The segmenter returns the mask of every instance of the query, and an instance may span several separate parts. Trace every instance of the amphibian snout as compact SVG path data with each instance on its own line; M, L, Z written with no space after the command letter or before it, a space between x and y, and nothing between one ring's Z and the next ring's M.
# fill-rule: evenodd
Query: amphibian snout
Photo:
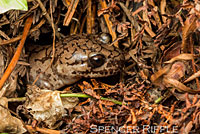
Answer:
M39 46L31 50L29 58L30 68L30 81L32 82L40 72L43 72L36 83L40 88L44 88L57 89L65 85L68 85L73 83L84 77L88 78L105 77L116 74L118 72L119 72L123 64L124 59L123 55L119 49L113 46L109 45L109 37L103 34L99 35L90 35L83 34L79 35L75 35L69 36L64 39L56 44L56 49L54 63L45 71L46 67L50 64L52 53L52 45L46 46Z

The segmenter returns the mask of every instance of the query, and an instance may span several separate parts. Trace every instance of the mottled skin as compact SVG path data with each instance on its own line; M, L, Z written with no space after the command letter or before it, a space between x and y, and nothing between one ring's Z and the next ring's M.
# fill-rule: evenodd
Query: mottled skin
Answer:
M100 41L100 36L96 35L85 35L75 35L69 36L60 42L56 43L56 49L54 62L45 72L45 70L50 63L52 54L52 45L46 46L38 46L32 49L30 53L29 59L30 67L30 82L33 82L38 74L42 72L36 84L38 86L41 88L57 89L64 86L64 85L68 85L73 83L79 80L83 77L88 78L104 77L116 74L118 72L119 72L123 64L124 57L120 50L112 46L107 43ZM94 63L92 59L96 59L98 61Z

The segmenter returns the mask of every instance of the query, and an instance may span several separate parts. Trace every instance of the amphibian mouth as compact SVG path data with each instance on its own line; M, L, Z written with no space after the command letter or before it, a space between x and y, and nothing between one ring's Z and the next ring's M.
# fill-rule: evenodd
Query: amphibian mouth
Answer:
M29 61L30 65L30 82L33 82L38 74L42 72L36 84L38 86L41 88L45 88L56 89L63 87L64 85L68 85L73 83L79 80L83 77L88 78L104 77L116 74L120 70L123 63L124 57L120 50L112 46L109 46L108 39L107 35L104 33L100 35L83 35L85 34L78 35L74 35L67 37L62 41L57 43L56 46L55 58L53 64L45 72L45 70L50 63L52 54L52 45L44 46L40 46L36 47L30 51Z

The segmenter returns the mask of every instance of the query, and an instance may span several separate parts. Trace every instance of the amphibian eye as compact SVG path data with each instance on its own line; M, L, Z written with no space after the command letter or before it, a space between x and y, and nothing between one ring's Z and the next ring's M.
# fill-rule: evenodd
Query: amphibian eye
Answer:
M92 68L96 68L101 66L105 63L105 59L106 59L104 55L100 54L90 54L89 57L89 61L88 59L89 64Z
M110 34L106 33L102 33L99 35L99 39L102 43L106 44L111 42L112 38Z

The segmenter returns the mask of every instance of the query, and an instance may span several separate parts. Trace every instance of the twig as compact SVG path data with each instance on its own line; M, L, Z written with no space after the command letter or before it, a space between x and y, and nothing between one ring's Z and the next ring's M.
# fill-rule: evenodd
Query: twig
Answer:
M194 15L190 15L192 16L187 17L184 23L184 26L182 28L182 40L181 49L182 53L187 53L187 46L188 48L187 40L190 35L191 37L191 33L195 31L196 27L197 29L195 22L196 24L197 17Z
M115 41L117 37L116 34L112 29L113 24L112 23L109 19L109 15L107 14L105 14L103 15L108 28L109 32L110 33L112 37L112 41ZM103 9L107 9L108 8L106 4L106 1L104 0L100 0L100 3ZM114 44L117 48L118 46L118 42L115 42Z
M34 129L32 126L28 125L25 126L27 127L29 131L36 132L37 132L37 131L42 133L45 134L60 134L60 131L58 130L53 130L45 128L34 127Z
M190 47L191 51L191 54L194 54L193 46L194 48L193 43L193 39L191 35L190 37L189 40L190 38L190 43L188 43L192 45ZM195 74L197 72L195 66L195 62L193 58L192 61L192 67ZM197 89L199 89L199 82L198 78L195 78L197 86Z
M65 94L60 94L60 97L71 97L86 98L94 98L92 96L80 93L69 93ZM10 98L9 97L8 102L21 102L19 101L23 102L21 101L26 101L26 97L21 97L17 98ZM118 101L114 99L102 97L101 96L100 100L110 101L114 103L115 104L122 105L122 102Z
M64 26L68 26L71 21L71 20L73 16L77 6L79 2L79 0L72 0L68 9L67 14L66 12L63 24Z
M53 44L52 48L53 46L52 51L52 58L50 63L47 67L44 72L39 73L36 78L32 84L33 85L36 83L40 75L46 71L52 64L54 60L55 54L55 37L56 33L55 26L53 19L52 10L52 1L50 0L50 9L51 17L51 21L52 25L51 23L53 31L53 33L54 37L53 35Z
M136 31L137 33L140 29L139 24L137 22L135 16L131 16L131 13L127 8L122 2L118 2L118 3L121 7L127 16L129 20L130 20Z
M46 9L43 4L40 0L37 0L37 2L38 2L40 7L42 11L49 23L52 27L52 28L55 27L51 24L53 23L49 15L46 10ZM57 30L56 28L55 32L56 30L56 36L59 40L60 39L60 35L58 31Z
M10 39L9 36L4 33L4 32L0 30L0 35L6 39L9 40Z
M0 45L5 45L13 43L21 39L22 37L22 35L20 35L16 37L9 40L4 41L0 42ZM32 29L30 30L29 34L30 34L39 29L46 21L45 19L42 19L39 24Z
M5 82L10 75L14 69L20 56L21 52L23 47L29 31L33 20L32 16L28 17L30 18L27 18L25 25L24 30L21 41L20 42L14 55L12 59L5 72L0 81L0 90L1 90Z
M91 25L95 23L91 22L95 20L94 19L92 15L92 0L88 0L87 9L87 34L91 34L92 33L92 29L93 25Z

